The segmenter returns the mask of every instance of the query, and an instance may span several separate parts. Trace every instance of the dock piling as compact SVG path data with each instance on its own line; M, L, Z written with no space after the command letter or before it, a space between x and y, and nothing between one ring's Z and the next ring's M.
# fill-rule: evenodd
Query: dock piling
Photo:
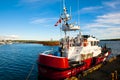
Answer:
M113 73L111 73L112 80L114 80L115 74Z

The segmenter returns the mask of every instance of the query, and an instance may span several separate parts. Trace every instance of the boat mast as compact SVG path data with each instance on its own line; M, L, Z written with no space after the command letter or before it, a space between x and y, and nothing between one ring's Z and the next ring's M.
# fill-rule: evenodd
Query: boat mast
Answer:
M63 30L65 34L65 38L66 40L67 31L75 31L80 29L80 26L70 23L67 22L70 20L71 20L71 6L70 9L70 14L67 13L67 9L65 5L65 0L63 0L63 12L60 17L60 18L63 22L62 27L62 32Z
M65 7L65 0L63 0L63 10Z
M63 0L63 14L61 14L61 17L64 22L65 25L67 22L67 12L65 4L65 0ZM66 30L64 31L65 35L65 40L66 38L66 34L67 36Z

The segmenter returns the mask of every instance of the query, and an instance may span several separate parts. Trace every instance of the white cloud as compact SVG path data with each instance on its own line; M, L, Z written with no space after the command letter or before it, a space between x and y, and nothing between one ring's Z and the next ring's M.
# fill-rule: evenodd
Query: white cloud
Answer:
M80 13L85 13L92 12L96 12L94 11L104 8L101 6L93 6L95 7L91 6L90 7L86 7L79 10Z
M88 29L91 34L99 36L99 38L120 38L120 13L116 13L118 12L114 13L110 13L99 16L97 16L97 18L93 21L95 22L85 25L85 28Z
M114 25L120 25L120 13L111 13L107 14L100 16L97 17L97 20L95 20L97 23L106 24L110 25L108 24Z
M107 27L120 26L120 12L118 13L109 13L104 15L98 16L97 15L97 19L95 19L93 23L87 24L86 26L90 28L93 27L91 28L96 27Z
M17 35L9 35L9 37L16 38L20 37Z
M101 29L91 29L90 32L95 35L99 36L99 38L104 39L116 38L120 38L120 34L119 30L120 32L120 27L116 28L117 27L113 28L109 28L103 29L105 28Z
M41 6L49 4L52 4L60 1L62 0L52 0L54 1L48 0L44 0L46 1L40 0L20 0L19 4L17 5L27 5L32 6L30 5L34 6L32 5L37 6Z
M21 0L22 3L33 3L41 1L42 0Z
M0 36L0 40L7 40L18 39L20 37L17 35L6 35L4 36Z
M16 39L20 37L17 35L6 35L5 38L8 39Z
M89 23L91 24L87 24L86 27L89 28L94 28L105 27L109 27L107 25L98 23Z
M110 12L117 10L119 10L120 8L120 0L114 0L110 1L104 1L101 6L93 6L85 7L79 10L79 13L94 13L106 12L108 10L112 11ZM111 10L111 8L112 8L112 9ZM98 11L99 11L100 12L98 12Z
M116 18L120 18L120 13L108 13L110 14L101 15L103 16L98 16L98 18L108 18L111 19L109 18L115 19Z
M104 5L112 8L116 8L120 5L120 1L118 0L112 0L114 1L104 2L103 3Z
M97 10L103 8L101 6L97 6L95 7L88 7L80 9L83 11L90 11Z
M49 0L18 0L18 3L14 6L19 7L24 6L28 8L33 9L40 8L38 9L42 8L47 5L54 4L61 1L62 0L51 0L53 1Z
M35 19L31 21L31 23L36 24L47 24L48 23L57 21L57 18L38 18L40 19Z

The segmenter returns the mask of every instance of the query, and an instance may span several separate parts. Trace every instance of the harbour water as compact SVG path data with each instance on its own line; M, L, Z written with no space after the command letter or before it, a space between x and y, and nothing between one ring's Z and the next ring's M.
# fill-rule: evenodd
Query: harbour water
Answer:
M52 49L57 50L58 47L56 46L52 47L48 46L44 46L39 44L10 44L12 45L9 44L5 45L0 45L0 80L26 80L27 77L33 65L33 70L28 80L37 80L37 73L38 75L37 66L37 59L39 54L47 50L48 50ZM106 46L112 48L112 55L110 56L114 56L120 54L120 41L102 41L101 40L100 45L106 44Z
M26 80L27 77L33 65L34 65L33 71L32 72L28 80L37 80L37 60L39 53L44 52L46 50L55 49L58 47L41 46L43 45L37 44L13 44L9 45L0 45L0 80Z

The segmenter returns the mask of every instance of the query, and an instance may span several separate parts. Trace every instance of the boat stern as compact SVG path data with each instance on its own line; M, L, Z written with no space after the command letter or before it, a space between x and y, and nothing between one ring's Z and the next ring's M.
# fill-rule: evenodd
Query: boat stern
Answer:
M43 78L47 78L52 80L56 80L63 79L70 76L69 66L68 59L64 57L59 57L51 55L41 54L40 53L38 60L38 73L39 75L38 76L39 80L41 80L41 76Z

